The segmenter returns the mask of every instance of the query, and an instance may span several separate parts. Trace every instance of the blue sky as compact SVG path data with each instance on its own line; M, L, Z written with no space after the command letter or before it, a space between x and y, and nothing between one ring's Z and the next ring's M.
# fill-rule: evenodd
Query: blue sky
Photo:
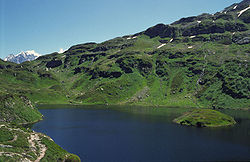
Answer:
M101 42L116 37L139 32L144 30L156 24L161 23L168 24L183 17L198 15L202 13L214 13L223 9L231 4L240 2L242 0L0 0L0 49L0 58L3 58L10 54L15 54L21 51L34 50L41 54L48 54L57 51L61 48L67 49L72 45L89 42Z

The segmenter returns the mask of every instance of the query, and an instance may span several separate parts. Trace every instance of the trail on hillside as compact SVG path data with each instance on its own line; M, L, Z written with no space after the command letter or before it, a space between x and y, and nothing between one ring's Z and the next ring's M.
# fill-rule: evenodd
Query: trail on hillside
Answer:
M28 140L30 144L30 149L31 147L32 151L37 152L39 149L39 157L37 153L37 157L38 156L36 160L35 161L35 162L39 162L45 155L47 149L45 145L41 143L41 139L38 133L32 133L29 138ZM36 144L37 142L37 146Z
M11 158L15 156L16 156L20 157L20 161L30 162L33 161L38 162L45 156L47 149L47 148L41 141L41 137L43 137L48 138L44 135L39 133L37 133L33 131L32 133L26 132L19 128L10 128L5 125L0 125L0 128L4 127L10 131L19 132L23 134L28 135L27 139L29 150L26 152L22 153L16 153L8 151L4 151L0 152L0 156L6 156ZM8 142L8 145L0 143L0 147L5 148L10 148L15 147L11 144L18 140L19 137L18 137L17 133L12 140L5 142ZM35 157L33 157L27 154L27 152L30 152L30 151L34 153L36 158L35 160L31 159Z

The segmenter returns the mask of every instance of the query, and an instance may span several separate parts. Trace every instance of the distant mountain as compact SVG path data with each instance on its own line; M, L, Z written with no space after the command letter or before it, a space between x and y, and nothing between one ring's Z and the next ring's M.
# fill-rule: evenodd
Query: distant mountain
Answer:
M33 50L28 50L30 51L23 51L16 55L11 54L4 59L4 61L8 61L20 64L21 63L25 62L26 61L30 61L34 60L40 56L41 56L41 55L37 53Z

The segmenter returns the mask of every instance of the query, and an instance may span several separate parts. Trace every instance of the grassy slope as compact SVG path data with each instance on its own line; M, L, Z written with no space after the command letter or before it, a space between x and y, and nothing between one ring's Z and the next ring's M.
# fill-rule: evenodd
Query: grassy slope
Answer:
M30 123L38 121L42 119L42 116L38 110L33 106L31 102L27 97L20 95L6 93L0 92L0 112L1 120L2 122L15 123L20 123L18 124L25 123Z
M24 95L28 97L33 101L45 102L48 103L48 102L52 96L55 100L56 104L58 102L57 101L61 103L67 103L67 100L64 94L64 92L60 91L60 93L56 93L58 92L58 88L54 89L53 85L57 85L58 87L59 82L55 77L54 75L48 72L44 71L35 70L31 68L29 68L26 64L28 63L23 63L22 65L12 64L14 63L0 61L0 65L4 66L3 70L0 67L0 72L1 76L0 79L1 87L0 85L0 90L3 91L10 93L15 93Z
M37 159L41 156L41 161L54 161L66 159L78 159L75 161L80 161L78 157L75 155L69 153L60 147L51 140L51 138L40 133L33 132L30 128L24 128L22 125L36 122L42 119L42 114L35 108L30 100L24 95L6 92L0 92L0 161L18 161L29 160L33 161ZM44 158L40 151L45 148L45 153ZM34 136L38 136L31 141L30 141Z
M79 157L75 155L69 153L56 144L55 143L51 138L47 136L40 133L33 132L31 129L25 128L19 126L11 125L7 123L2 123L1 121L0 126L1 124L0 131L0 161L5 161L3 162L12 161L34 161L38 159L45 162L48 161L56 161L71 160L80 161ZM41 157L41 150L42 152L44 148L45 155Z
M52 56L44 56L44 58L33 62L29 66L36 70L48 70L57 80L48 82L42 86L34 87L30 96L35 101L39 103L62 103L91 104L125 104L148 105L182 106L189 107L209 107L232 108L246 108L250 106L248 101L249 93L248 88L249 82L249 45L239 45L235 44L227 45L217 42L195 42L190 40L189 42L172 42L159 49L156 48L161 44L157 41L162 39L158 37L151 39L143 34L132 40L127 40L127 38L118 38L96 45L92 49L99 47L114 47L104 52L80 52L79 49L70 50L63 54L59 54ZM58 59L62 60L62 65L51 69L46 69L46 62ZM130 46L126 48L116 47L118 42L124 46ZM112 76L113 72L120 73L121 76L117 77ZM85 45L81 45L81 49L86 49ZM201 77L203 68L205 74ZM199 84L196 83L201 76ZM43 90L36 91L38 87ZM77 68L81 69L76 73ZM194 48L189 49L190 45Z
M159 49L156 48L161 44L158 40L163 40L158 37L151 39L147 35L142 35L134 39L128 41L126 37L122 38L117 38L100 44L96 44L89 49L84 51L87 45L80 45L81 52L77 49L71 49L63 54L51 54L30 63L25 63L21 66L14 65L10 68L0 70L1 76L0 80L1 84L0 89L10 92L19 93L23 94L36 103L63 104L71 103L82 104L125 104L148 105L157 105L189 107L208 107L231 108L248 108L249 104L248 100L249 96L249 59L248 55L250 50L249 45L239 45L234 43L227 45L217 42L198 42L190 40L187 42L172 42ZM50 60L62 60L62 65L54 68L47 68L46 65ZM98 47L113 47L107 51L89 52ZM119 76L113 76L116 72ZM196 83L200 77L200 83Z

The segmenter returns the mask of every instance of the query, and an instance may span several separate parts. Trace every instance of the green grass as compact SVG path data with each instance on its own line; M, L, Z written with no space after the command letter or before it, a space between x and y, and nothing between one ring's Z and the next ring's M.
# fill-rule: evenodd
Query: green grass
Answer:
M29 160L34 161L38 158L39 153L39 149L38 142L40 141L34 141L36 150L33 150L28 140L31 134L34 133L31 129L13 125L11 125L7 123L1 122L0 125L5 125L0 128L0 144L8 147L0 147L0 152L4 152L0 157L0 161L8 162L15 161L23 161L25 158ZM52 140L48 137L41 134L36 133L40 137L42 145L43 143L47 149L45 156L43 157L41 161L63 161L65 160L79 162L81 161L79 157L73 154L68 153L67 151L63 149L59 146ZM11 159L5 152L12 154L12 155Z
M42 138L42 143L46 145L47 147L48 145L48 151L47 149L45 157L41 160L42 162L57 161L63 161L63 159L65 159L67 152L61 148L61 147L57 145L52 141L47 138Z
M184 113L183 115L175 119L174 118L174 122L182 125L192 126L201 127L215 127L228 126L236 124L235 120L231 117L227 115L217 111L209 109L194 109L194 110Z
M0 142L3 142L12 140L14 138L13 133L14 132L10 132L7 128L1 128L0 137Z
M42 115L29 99L26 96L16 93L11 94L7 92L0 91L0 113L1 119L0 126L1 124L0 131L0 144L4 146L0 148L0 152L4 152L0 157L0 161L21 161L26 158L32 161L36 160L38 156L39 150L34 151L31 147L29 141L30 134L34 132L31 129L22 127L38 121L42 119ZM45 144L48 150L54 150L54 155L53 153L52 159L61 158L62 160L67 159L67 156L71 157L75 157L66 151L62 149L54 149L60 147L53 142L55 141L51 141L48 137L44 136L43 138L49 140L50 142L49 144ZM11 158L4 153L10 153L12 157ZM35 141L36 146L39 141ZM39 134L40 138L44 135ZM36 148L40 148L37 145ZM47 161L51 161L48 158Z
M0 106L1 118L3 121L15 123L30 123L35 122L39 120L41 120L42 115L41 114L34 106L30 100L25 96L13 94L5 93L0 93Z

